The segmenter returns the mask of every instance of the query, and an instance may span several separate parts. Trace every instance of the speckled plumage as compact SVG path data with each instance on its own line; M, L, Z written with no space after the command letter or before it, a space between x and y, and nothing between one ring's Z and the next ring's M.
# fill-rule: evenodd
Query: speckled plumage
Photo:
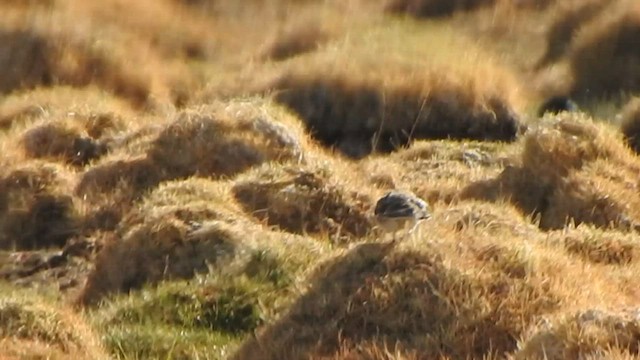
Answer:
M389 192L379 199L374 210L374 214L380 228L388 232L393 232L394 238L398 231L406 229L408 225L412 225L409 233L413 232L420 221L431 218L429 206L424 200L409 192L393 190Z

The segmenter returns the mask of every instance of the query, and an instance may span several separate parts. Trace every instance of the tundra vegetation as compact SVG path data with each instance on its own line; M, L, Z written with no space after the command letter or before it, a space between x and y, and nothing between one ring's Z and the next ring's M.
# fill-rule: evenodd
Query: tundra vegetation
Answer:
M142 0L2 0L0 8L0 359L640 359L640 97L640 6L634 0ZM432 217L399 243L379 231L372 216L376 200L390 189L410 190L430 203ZM579 111L539 114L539 106L555 96L571 97Z

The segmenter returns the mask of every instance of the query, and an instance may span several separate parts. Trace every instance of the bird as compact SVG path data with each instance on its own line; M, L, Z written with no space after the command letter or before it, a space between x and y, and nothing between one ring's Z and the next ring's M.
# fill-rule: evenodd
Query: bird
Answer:
M411 234L422 220L428 220L431 216L430 209L427 202L410 192L406 191L393 190L388 192L376 202L374 212L375 218L380 228L385 231L393 233L393 241L396 242L396 235L399 230L405 230L410 224L411 227L407 234Z
M538 111L538 116L541 117L548 113L553 114L557 114L564 111L569 112L576 112L580 110L578 106L570 97L563 96L557 95L559 96L553 96L547 99L540 107Z

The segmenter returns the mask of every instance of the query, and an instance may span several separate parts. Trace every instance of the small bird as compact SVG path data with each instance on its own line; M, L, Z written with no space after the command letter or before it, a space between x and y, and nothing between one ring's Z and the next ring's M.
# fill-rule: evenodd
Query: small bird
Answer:
M429 206L425 201L411 192L392 190L379 199L376 204L374 211L375 218L379 225L384 231L393 233L393 241L396 241L396 233L401 230L405 230L408 225L412 225L407 234L411 234L420 222L431 217Z

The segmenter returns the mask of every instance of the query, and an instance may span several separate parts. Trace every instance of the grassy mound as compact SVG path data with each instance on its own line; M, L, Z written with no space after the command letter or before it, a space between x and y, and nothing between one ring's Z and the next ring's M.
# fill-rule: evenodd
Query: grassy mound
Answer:
M553 321L546 326L538 329L523 341L522 347L516 354L515 359L559 359L597 357L615 358L605 355L613 350L622 350L635 357L639 354L637 344L640 337L640 325L638 321L637 311L611 312L596 310L586 310Z
M334 147L350 157L360 158L374 151L388 152L404 146L416 139L473 139L495 141L513 141L521 129L521 121L516 112L518 87L506 69L501 69L490 59L484 59L480 50L447 32L430 33L426 26L401 24L394 27L363 29L356 33L353 40L340 45L340 53L329 46L307 57L297 57L267 89L275 89L274 99L295 111L302 119L311 134L326 146ZM461 47L467 46L470 54L461 64L451 65L448 52L432 56L440 49L438 45L446 39ZM415 44L415 49L398 43L398 38L404 38L410 44ZM407 65L408 61L415 61L415 65ZM368 44L366 48L360 42Z
M628 146L636 153L640 154L640 98L634 98L628 102L622 110L622 115L621 130Z
M153 288L147 287L127 297L119 297L94 312L94 324L105 332L106 347L117 357L150 357L165 358L169 356L181 358L225 358L231 353L240 341L284 309L290 302L287 298L291 293L290 286L294 278L295 267L304 268L303 261L295 265L271 250L253 250L246 261L227 269L202 276L194 281L165 282Z
M386 11L393 13L405 13L418 18L427 18L447 16L454 14L457 11L469 11L484 6L495 4L496 0L392 0L387 3L386 7Z
M82 166L106 153L107 149L105 145L98 142L87 134L83 129L69 122L61 121L57 122L48 121L34 126L25 132L22 138L22 144L27 157L32 158L46 158L59 159L69 164ZM96 118L96 123L90 125L94 133L99 132L101 125L97 122L101 120Z
M233 258L237 247L242 245L243 240L238 228L224 221L218 207L225 202L217 197L215 185L208 185L195 199L188 195L189 183L185 184L169 184L158 189L125 219L111 241L98 255L95 271L91 274L80 299L81 303L94 303L106 294L117 292L124 292L142 287L145 283L155 283L164 279L193 277L196 272L206 271L209 266L220 266L226 259ZM169 195L173 205L158 205Z
M545 229L560 229L570 222L593 224L600 227L620 227L628 229L638 223L640 216L631 204L640 200L627 184L633 181L633 175L640 167L637 160L624 145L619 135L606 125L598 125L580 115L567 113L543 122L537 129L530 131L524 139L520 164L507 167L497 179L472 183L461 195L489 199L508 198L520 207L525 214L540 214L540 226Z
M32 28L15 29L1 28L0 33L0 42L3 48L9 49L11 56L3 57L2 68L12 70L1 73L3 80L0 84L0 92L7 93L15 90L40 86L49 86L53 84L66 84L76 86L84 86L94 82L118 95L131 100L133 104L140 106L145 105L149 98L151 91L150 79L146 79L139 73L132 73L117 60L110 57L106 49L100 49L80 40L71 38L67 35L58 32L36 31Z
M0 103L0 129L7 130L12 128L21 129L22 125L37 119L57 119L68 118L80 123L85 126L90 137L98 139L117 131L122 131L125 127L129 118L133 118L135 113L129 104L125 101L95 87L90 87L82 89L78 89L66 86L53 86L51 87L35 89L31 91L16 93L4 97Z
M611 4L612 1L595 0L591 1L571 2L566 5L562 5L558 6L553 19L546 31L546 48L544 53L536 65L537 70L556 62L568 53L572 45L575 36L579 33L580 29L594 19Z
M369 215L373 201L365 194L349 189L333 180L328 169L303 169L293 166L283 167L263 166L238 178L233 188L235 197L240 201L248 212L271 225L277 225L280 229L301 234L326 234L335 239L366 236L373 226Z
M61 306L52 306L50 302L33 295L27 296L3 285L3 294L0 301L0 356L10 359L19 358L33 358L66 359L70 358L83 359L107 359L108 357L104 352L97 337L80 316Z
M70 185L69 170L55 164L32 162L30 164L6 169L0 179L0 248L7 249L28 249L54 247L62 247L70 237L78 233L80 225L80 216L74 200L69 194Z
M569 64L573 79L572 92L577 96L593 98L616 96L621 92L632 92L640 89L639 84L640 53L637 49L635 40L640 34L640 9L632 3L621 2L619 8L614 8L610 10L615 16L603 17L597 21L593 21L582 29L575 40L575 44L569 56Z
M248 104L232 104L222 112L212 112L205 109L184 113L163 129L154 142L148 154L149 159L169 173L174 178L196 175L205 176L230 176L267 161L283 161L302 158L303 152L303 134L301 130L285 126L263 108L257 108Z
M581 226L576 229L572 229L564 234L561 240L567 253L580 257L589 262L597 264L614 264L623 265L638 261L638 250L639 245L632 234L615 231L610 231L606 232L598 229L591 229Z
M320 357L356 349L376 347L380 349L392 348L400 358L415 353L432 358L440 357L463 358L490 356L516 349L516 336L524 332L523 324L555 307L554 296L531 280L525 281L504 276L463 273L446 264L436 249L411 250L395 249L390 244L364 244L322 265L312 278L310 290L297 300L285 316L259 333L257 339L248 339L232 358L237 359L249 359L258 356L266 359L287 358L303 356ZM526 308L519 307L523 301L528 304ZM482 338L473 334L483 333Z

